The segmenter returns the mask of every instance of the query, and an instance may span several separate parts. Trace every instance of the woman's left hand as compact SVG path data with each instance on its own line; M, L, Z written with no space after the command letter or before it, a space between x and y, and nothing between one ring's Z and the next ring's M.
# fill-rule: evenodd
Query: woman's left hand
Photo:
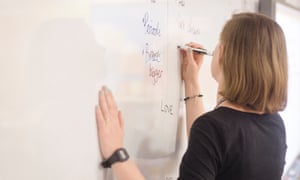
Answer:
M118 109L117 105L112 94L110 90L109 90L105 87L104 87L99 91L98 104L95 109L97 122L98 134L98 140L99 142L100 150L104 159L106 159L110 157L113 153L113 152L119 148L123 147L124 129L123 119L121 113Z

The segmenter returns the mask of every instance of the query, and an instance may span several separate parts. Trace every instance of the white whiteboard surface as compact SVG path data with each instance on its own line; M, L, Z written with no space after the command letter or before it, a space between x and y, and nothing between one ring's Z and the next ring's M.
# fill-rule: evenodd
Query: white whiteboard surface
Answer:
M213 49L217 42L222 26L232 13L238 10L253 10L258 1L230 0L221 1L217 0L206 1L202 0L93 0L89 1L83 0L0 0L0 86L0 180L16 180L20 179L33 180L81 180L112 179L111 173L98 167L101 160L98 149L94 107L97 102L97 91L103 85L107 85L114 93L124 115L125 123L125 145L147 179L176 179L180 160L186 145L183 105L181 99L180 63L177 45L193 41L201 43L209 49ZM216 84L210 75L210 57L206 57L200 76L206 109L210 109L215 105Z
M281 113L285 123L287 140L287 144L286 163L285 170L290 167L299 154L300 152L300 130L299 132L300 124L300 114L299 110L300 104L299 100L300 98L299 91L300 93L300 61L299 63L300 55L299 49L300 47L300 12L288 7L278 3L276 5L276 20L282 28L285 34L287 46L288 56L289 79L288 86L288 101L286 109Z

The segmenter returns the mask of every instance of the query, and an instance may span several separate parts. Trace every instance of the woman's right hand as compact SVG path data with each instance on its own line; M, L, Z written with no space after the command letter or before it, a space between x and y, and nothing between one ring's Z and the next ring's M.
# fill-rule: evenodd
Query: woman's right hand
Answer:
M198 74L201 67L203 63L203 54L195 53L190 49L185 50L181 49L182 61L181 70L182 74L182 78L184 81L185 85L190 84L198 84ZM203 46L199 44L192 42L185 45L194 48L203 48Z

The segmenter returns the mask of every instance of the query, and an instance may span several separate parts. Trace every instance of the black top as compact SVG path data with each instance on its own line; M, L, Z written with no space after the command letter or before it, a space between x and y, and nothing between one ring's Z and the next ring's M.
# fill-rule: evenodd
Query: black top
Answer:
M183 157L180 167L180 171L179 180L268 180L280 180L285 162L286 145L285 128L282 119L278 113L261 115L257 114L238 111L227 107L220 107L201 116L193 123L191 130L188 148Z

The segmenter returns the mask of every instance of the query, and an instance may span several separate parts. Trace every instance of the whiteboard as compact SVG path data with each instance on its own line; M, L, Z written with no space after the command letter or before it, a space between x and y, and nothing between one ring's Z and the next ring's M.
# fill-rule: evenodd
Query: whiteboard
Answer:
M186 135L184 121L184 105L181 100L183 91L180 76L180 61L177 46L192 41L200 42L209 49L213 49L216 44L223 25L233 12L256 9L257 1L231 0L222 1L186 0L71 0L44 0L40 1L30 0L0 0L0 50L0 80L1 84L0 93L0 180L29 179L33 180L48 179L68 180L97 179L112 179L110 171L99 168L100 157L98 149L94 107L97 102L97 92L102 85L107 85L115 95L125 119L125 146L147 179L173 179L177 177L178 166L186 146ZM216 84L210 75L210 58L206 57L200 76L205 106L209 111L215 104Z
M300 141L299 143L300 134L299 130L300 124L300 114L298 108L300 104L298 99L300 98L299 92L300 88L299 80L300 70L300 65L299 61L300 55L299 51L300 43L300 34L299 36L300 28L300 14L298 11L276 2L276 20L282 28L285 34L286 42L287 45L289 77L288 82L288 100L286 109L280 113L284 120L286 131L286 139L288 148L287 149L286 158L285 173L290 168L295 160L299 154L300 150Z

